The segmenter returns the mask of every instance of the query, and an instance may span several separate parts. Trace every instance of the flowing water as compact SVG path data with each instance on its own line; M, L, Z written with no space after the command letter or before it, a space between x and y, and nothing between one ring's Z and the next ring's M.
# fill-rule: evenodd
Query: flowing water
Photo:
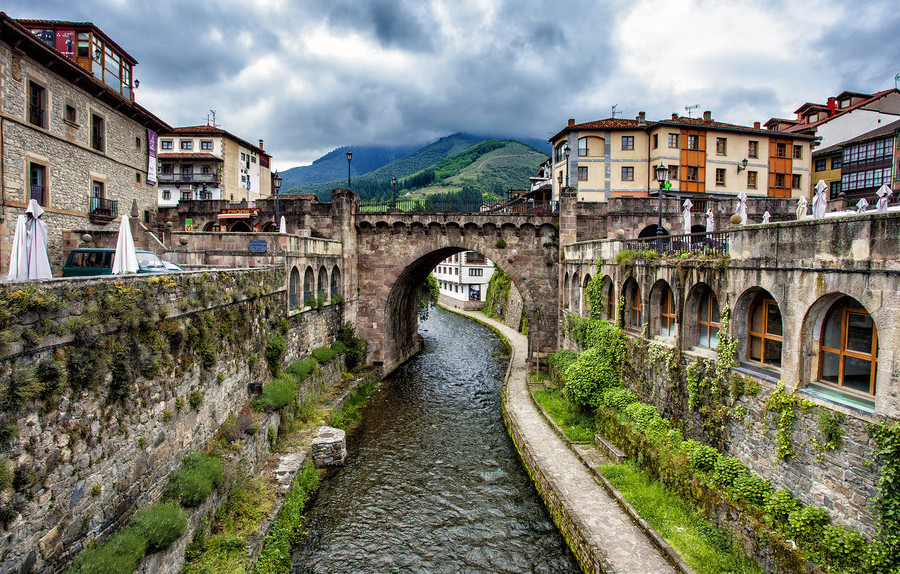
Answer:
M424 351L391 374L366 409L362 426L351 442L349 463L338 475L323 482L306 524L309 533L294 551L294 574L389 573L576 573L581 571L542 503L518 457L502 420L500 393L508 359L504 345L492 331L462 317L434 308L420 327L425 343Z

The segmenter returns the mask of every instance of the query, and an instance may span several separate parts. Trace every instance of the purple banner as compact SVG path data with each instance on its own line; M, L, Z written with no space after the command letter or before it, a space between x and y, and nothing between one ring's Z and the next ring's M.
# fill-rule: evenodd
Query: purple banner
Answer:
M157 134L148 128L147 132L148 136L148 167L146 181L148 185L157 185Z

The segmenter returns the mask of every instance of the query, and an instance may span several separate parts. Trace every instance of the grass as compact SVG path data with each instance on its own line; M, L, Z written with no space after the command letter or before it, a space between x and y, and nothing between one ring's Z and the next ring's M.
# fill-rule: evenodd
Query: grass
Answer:
M362 415L360 411L367 401L368 397L374 393L377 389L377 383L372 380L361 385L358 389L348 396L341 410L333 413L329 421L329 426L345 430L360 420Z
M591 416L580 411L563 397L559 389L552 388L535 390L533 394L535 399L558 425L569 440L577 442L593 442L596 431L594 422Z
M611 464L600 467L602 473L637 511L665 540L671 544L688 564L699 574L715 574L725 572L737 574L760 574L760 570L725 533L703 517L687 502L666 490L665 486L655 481L629 461L623 464Z

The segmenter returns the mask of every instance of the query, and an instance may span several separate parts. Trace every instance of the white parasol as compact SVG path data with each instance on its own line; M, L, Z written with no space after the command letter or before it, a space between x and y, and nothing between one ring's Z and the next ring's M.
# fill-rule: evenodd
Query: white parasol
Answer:
M48 279L52 277L47 248L47 224L40 218L45 212L35 199L31 199L26 209L25 238L25 247L24 252L25 258L26 276L18 279Z
M815 194L812 205L812 214L814 219L820 219L824 217L827 205L827 199L825 193L828 188L827 184L821 178L815 187Z
M129 224L128 216L123 214L121 220L113 262L112 269L112 274L136 273L138 270L138 264L135 247Z
M693 205L690 199L686 199L683 203L684 211L683 209L684 234L691 234L691 209Z
M863 214L867 210L869 203L865 198L861 198L856 205L857 208L856 213L859 214Z
M805 196L801 196L798 200L796 211L796 216L797 220L804 220L807 216L807 210L808 202Z
M762 224L766 224L770 223L770 219L771 215L769 211L765 211L763 215Z
M26 218L24 214L20 214L17 219L10 257L10 261L9 270L7 278L10 281L22 280L27 278L27 256L25 252L26 238L25 240Z
M877 201L876 208L878 212L883 212L887 211L890 196L894 193L886 183L880 187L876 193L879 197L879 200Z
M280 233L287 233L286 224L286 220L285 216L282 215L280 219L279 232Z
M741 220L740 225L747 225L747 209L746 205L747 195L744 191L740 191L737 197L739 201L734 214L741 216Z
M714 231L715 228L714 213L711 207L706 211L706 232L708 233Z

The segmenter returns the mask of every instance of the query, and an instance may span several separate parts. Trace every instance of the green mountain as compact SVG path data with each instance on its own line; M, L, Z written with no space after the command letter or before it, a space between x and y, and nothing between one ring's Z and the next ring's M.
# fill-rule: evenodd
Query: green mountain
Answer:
M391 177L398 178L398 196L413 190L429 193L466 191L468 195L490 193L501 196L509 189L525 189L528 185L528 178L536 173L538 168L548 156L521 142L492 140L466 134L456 134L442 138L406 156L386 164L364 175L352 177L352 188L363 199L388 199L392 196ZM323 201L329 200L332 188L346 186L346 179L342 178L314 185L282 186L281 194L314 193ZM354 151L353 164L357 159Z

